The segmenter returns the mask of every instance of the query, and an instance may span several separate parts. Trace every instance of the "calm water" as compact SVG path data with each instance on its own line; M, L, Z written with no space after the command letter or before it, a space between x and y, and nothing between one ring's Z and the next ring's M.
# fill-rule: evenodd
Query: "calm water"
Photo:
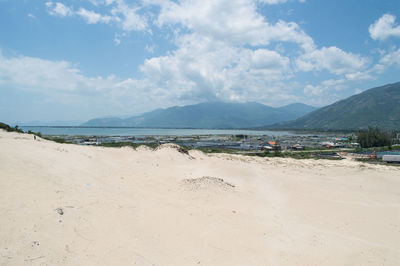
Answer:
M37 127L25 126L21 128L25 131L39 132L44 135L71 135L94 136L179 136L202 135L236 135L240 134L249 135L272 135L276 136L299 135L307 135L305 134L297 134L285 131L274 131L252 130L243 130L221 129L171 129L149 128L94 128L72 127Z

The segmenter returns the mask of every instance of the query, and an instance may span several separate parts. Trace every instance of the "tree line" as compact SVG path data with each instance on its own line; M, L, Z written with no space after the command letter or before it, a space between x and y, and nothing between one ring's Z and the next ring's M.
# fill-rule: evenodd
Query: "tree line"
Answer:
M393 142L393 138L395 137L395 133L385 132L379 129L378 127L374 128L369 127L368 130L358 132L357 137L358 142L362 148L379 147L388 146L390 149Z

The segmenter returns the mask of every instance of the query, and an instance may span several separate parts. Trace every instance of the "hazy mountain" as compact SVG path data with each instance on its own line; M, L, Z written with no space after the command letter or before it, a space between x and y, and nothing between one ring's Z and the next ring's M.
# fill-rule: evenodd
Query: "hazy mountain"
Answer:
M377 126L385 130L400 129L400 82L370 89L359 94L350 97L314 111L296 120L277 124L272 126L273 128L296 129L364 129L370 126L374 127Z
M317 108L302 104L292 104L282 107L276 108L253 102L241 103L209 102L179 107L179 106L172 107L165 109L159 109L137 116L124 119L116 118L109 118L105 119L99 118L90 120L82 125L85 126L122 126L145 127L182 128L244 128L257 127L295 119Z

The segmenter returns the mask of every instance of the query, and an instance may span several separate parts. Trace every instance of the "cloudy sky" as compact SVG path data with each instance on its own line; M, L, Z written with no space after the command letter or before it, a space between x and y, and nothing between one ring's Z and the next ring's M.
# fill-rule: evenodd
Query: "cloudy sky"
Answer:
M85 120L95 117L134 115L157 108L211 101L255 101L273 106L301 102L316 106L323 106L373 87L400 81L400 0L212 0L58 0L54 1L26 0L0 0L0 120L9 123L30 121Z

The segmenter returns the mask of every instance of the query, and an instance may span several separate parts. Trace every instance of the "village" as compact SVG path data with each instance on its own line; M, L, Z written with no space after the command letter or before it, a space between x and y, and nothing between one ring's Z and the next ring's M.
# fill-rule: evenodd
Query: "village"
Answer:
M68 142L83 145L105 145L115 143L130 143L148 145L158 145L166 143L171 143L190 148L219 148L236 150L241 151L251 151L272 150L276 149L283 150L299 150L343 148L354 148L359 146L358 142L351 141L356 137L351 134L347 135L329 134L322 134L286 135L282 136L266 135L204 135L182 136L89 136L52 136L52 138L61 138Z

